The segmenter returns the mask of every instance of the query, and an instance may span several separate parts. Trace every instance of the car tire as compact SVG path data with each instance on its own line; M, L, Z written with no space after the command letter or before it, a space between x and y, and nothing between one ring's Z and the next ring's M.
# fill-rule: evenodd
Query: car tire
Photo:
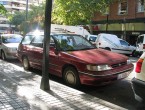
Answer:
M1 53L1 56L2 60L6 60L7 59L5 54L3 50Z
M138 53L134 50L132 53L133 58L134 57L137 57L138 55Z
M26 70L30 70L30 66L28 58L26 56L22 58L23 69L24 68Z
M80 86L80 81L77 70L73 67L69 67L65 68L65 69L63 73L63 77L66 84L72 87L75 87L76 88Z
M104 49L110 51L112 50L108 47L107 47Z

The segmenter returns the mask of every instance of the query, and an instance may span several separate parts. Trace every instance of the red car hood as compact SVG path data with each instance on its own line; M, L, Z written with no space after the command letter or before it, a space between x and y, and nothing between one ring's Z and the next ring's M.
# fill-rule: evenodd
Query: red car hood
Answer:
M67 54L71 55L71 56L75 57L75 58L88 63L93 64L112 64L116 63L125 62L128 58L127 56L120 54L109 51L102 49L92 49L90 50L86 50L78 51L68 52Z

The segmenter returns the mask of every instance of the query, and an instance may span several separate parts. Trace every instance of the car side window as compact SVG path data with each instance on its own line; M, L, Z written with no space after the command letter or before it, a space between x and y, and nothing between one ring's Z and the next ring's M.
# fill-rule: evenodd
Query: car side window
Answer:
M23 38L22 43L22 44L26 44L24 45L29 44L30 44L30 43L34 37L33 35L27 35Z
M121 45L128 46L130 45L125 41L121 40L120 40Z
M44 36L40 35L36 36L35 36L31 43L31 45L33 45L37 47L41 47L42 49L43 45Z

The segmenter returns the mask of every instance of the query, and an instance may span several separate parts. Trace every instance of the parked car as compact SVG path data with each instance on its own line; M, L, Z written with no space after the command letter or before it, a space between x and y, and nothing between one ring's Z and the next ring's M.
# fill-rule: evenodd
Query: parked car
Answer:
M77 87L81 84L92 85L101 85L113 82L127 77L133 69L133 64L129 61L128 57L120 54L115 53L102 49L98 49L94 46L85 38L80 35L65 33L51 32L50 44L49 55L49 72L52 74L63 78L66 83L71 86ZM44 32L30 32L23 38L19 46L18 51L18 57L19 59L22 63L25 70L29 70L31 68L42 69L43 46Z
M136 64L135 73L136 71L135 76L132 80L131 83L132 81L132 86L134 93L135 99L139 101L140 102L141 102L145 103L145 51L138 60Z
M24 36L22 36L18 34L1 34L0 37L0 55L3 60L14 58L18 58L16 56L18 46L23 37Z
M88 35L88 38L87 38L92 44L96 45L97 39L97 35Z
M141 54L142 56L142 54L145 50L145 34L141 34L143 35L139 35L137 39L136 46L137 47L136 50L136 54L140 56Z
M128 42L124 40L119 38L115 35L111 34L102 33L98 35L97 39L96 43L97 41L96 45L98 48L102 48L113 52L129 55L131 55L135 56L136 47L135 46L131 46Z

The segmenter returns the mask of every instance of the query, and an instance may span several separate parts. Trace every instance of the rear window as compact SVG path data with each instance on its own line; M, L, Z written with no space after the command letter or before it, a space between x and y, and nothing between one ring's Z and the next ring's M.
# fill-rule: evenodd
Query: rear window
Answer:
M34 37L33 35L26 35L22 41L22 44L30 44L30 43Z
M38 47L41 47L42 49L43 45L43 41L44 37L43 35L36 35L33 40L32 39L31 45Z

